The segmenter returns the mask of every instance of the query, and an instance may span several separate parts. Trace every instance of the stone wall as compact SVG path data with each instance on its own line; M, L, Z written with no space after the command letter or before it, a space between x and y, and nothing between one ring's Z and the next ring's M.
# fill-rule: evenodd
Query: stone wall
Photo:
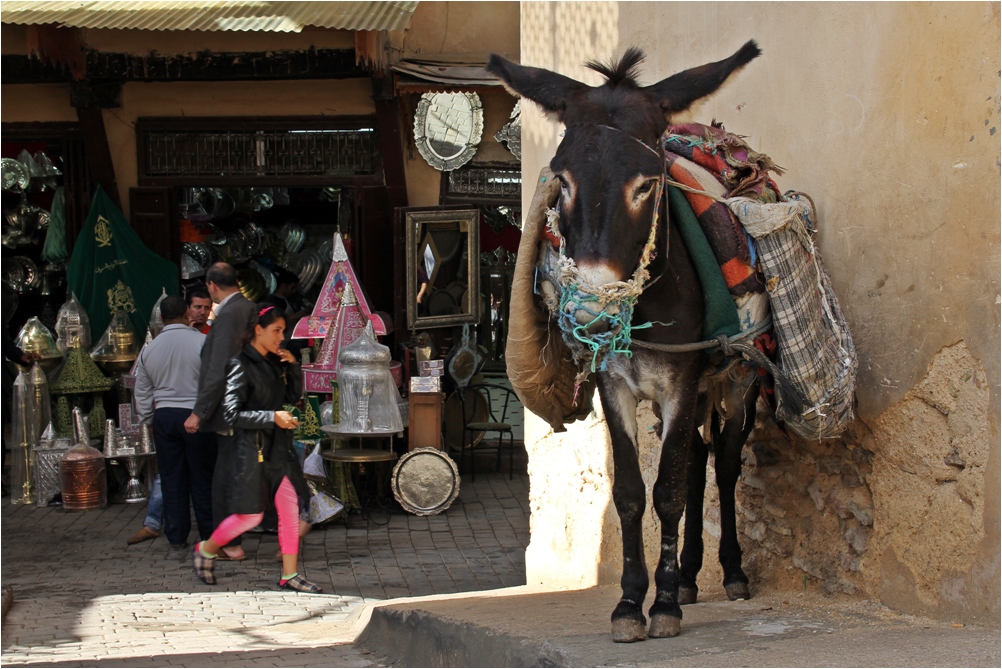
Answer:
M984 369L962 342L941 350L918 386L874 421L857 420L841 439L814 442L784 435L765 411L760 413L755 430L743 453L743 473L738 486L738 529L748 575L754 582L770 588L819 588L826 593L843 593L883 600L914 613L935 614L985 622L999 614L986 603L970 596L972 588L990 588L999 573L976 568L991 551L985 536L985 468L995 442L990 425L989 389ZM701 588L719 589L721 573L713 558L720 530L715 488L708 486L703 529L709 540ZM712 481L712 461L707 476Z

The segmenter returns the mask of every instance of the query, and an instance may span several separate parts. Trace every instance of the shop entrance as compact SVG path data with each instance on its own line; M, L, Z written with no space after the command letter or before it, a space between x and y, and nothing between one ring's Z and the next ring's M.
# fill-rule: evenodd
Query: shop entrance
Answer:
M374 309L393 311L393 252L389 205L377 145L374 117L323 118L139 119L137 124L139 187L129 192L133 225L147 246L180 264L184 286L200 285L207 265L223 260L236 266L243 293L250 299L260 299L274 293L280 272L291 271L300 280L293 307L309 313L330 263L334 231L341 229L350 257Z

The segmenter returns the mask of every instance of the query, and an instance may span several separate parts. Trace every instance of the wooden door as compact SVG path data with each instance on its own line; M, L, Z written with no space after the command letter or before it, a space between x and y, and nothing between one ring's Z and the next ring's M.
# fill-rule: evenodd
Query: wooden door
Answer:
M148 248L176 263L180 264L180 235L177 221L171 215L170 188L146 187L130 188L130 201L131 225Z

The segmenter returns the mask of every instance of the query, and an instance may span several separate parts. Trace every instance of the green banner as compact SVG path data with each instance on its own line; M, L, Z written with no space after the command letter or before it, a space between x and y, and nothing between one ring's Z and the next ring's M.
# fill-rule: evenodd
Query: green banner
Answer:
M68 286L76 295L89 316L93 342L97 342L103 334L114 314L119 310L127 313L140 341L144 339L153 307L164 289L169 294L179 294L179 269L174 263L148 249L103 189L98 186L86 221L75 243L67 268Z

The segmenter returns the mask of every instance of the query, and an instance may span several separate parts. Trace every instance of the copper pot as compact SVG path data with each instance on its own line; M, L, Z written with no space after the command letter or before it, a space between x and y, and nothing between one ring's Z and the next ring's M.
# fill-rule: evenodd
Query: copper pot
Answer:
M107 480L104 457L101 452L83 443L79 443L67 452L60 463L60 477L63 505L66 510L86 510L104 508L107 504Z

